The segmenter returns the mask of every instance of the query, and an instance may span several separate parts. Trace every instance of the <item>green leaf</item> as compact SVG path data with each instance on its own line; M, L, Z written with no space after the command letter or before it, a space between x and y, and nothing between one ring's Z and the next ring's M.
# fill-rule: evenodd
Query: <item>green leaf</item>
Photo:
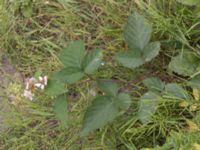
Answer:
M174 72L180 75L187 76L192 76L194 74L199 71L200 63L200 59L198 55L193 52L185 51L181 53L177 56L172 59L169 65L169 70Z
M144 60L144 63L150 61L158 55L160 50L160 43L158 42L151 42L153 43L149 43L144 49L145 50L142 50L143 55L142 56Z
M96 71L101 64L103 56L102 51L100 50L94 50L90 52L84 57L83 64L84 72L87 74L91 74Z
M119 108L118 109L122 112L123 112L128 109L131 103L131 98L128 94L124 93L119 93L117 97L116 96L116 101L118 102L114 103L117 105L115 106Z
M143 50L139 51L131 51L123 53L123 52L117 54L115 58L116 60L124 66L129 68L133 69L142 65L147 62L151 60L159 54L160 48L160 43L158 42L151 42L153 43L149 43Z
M82 65L82 61L85 54L85 50L84 43L81 41L72 41L74 42L70 42L69 45L60 52L59 58L62 63L65 67L66 68L70 67L77 68L81 69Z
M145 46L149 43L151 35L152 30L151 26L147 23L144 17L140 15L136 12L135 12L128 18L128 22L126 26L125 25L124 33L125 39L128 43L130 50L143 50Z
M199 0L176 0L179 2L185 5L192 6L199 4L200 2Z
M61 127L65 128L66 126L67 128L67 123L68 119L67 118L68 114L67 109L67 104L66 97L65 95L61 95L59 96L55 99L54 110L56 118L60 121L61 125Z
M60 82L61 81L55 80L53 80L49 79L48 82L47 87L45 89L45 93L50 96L56 96L64 93L67 92L66 87L65 89L65 84Z
M58 72L56 72L52 75L54 79L59 80L64 83L71 84L72 84L80 80L84 75L84 73L78 68L68 67L70 68L65 68Z
M140 98L139 105L139 113L138 115L139 119L142 123L146 123L150 121L152 117L155 113L157 109L159 100L159 95L155 94L157 93L152 92L148 92L146 93Z
M141 54L137 52L134 52L130 51L132 52L127 52L123 53L125 52L118 53L115 57L116 60L125 67L133 69L142 65L143 65L144 62L141 57Z
M143 83L148 89L149 90L155 92L159 91L160 92L164 90L165 85L166 84L159 79L154 77L150 77L152 78L148 78L144 80L143 79Z
M126 110L129 106L130 102L130 100L129 96L122 94L117 98L110 96L99 96L94 99L91 106L88 108L86 112L84 117L82 135L85 136L89 134L89 132L102 127L108 123L114 120L117 116L121 114L121 112Z
M200 75L198 75L188 81L187 84L193 88L197 88L200 89Z
M115 83L107 81L108 82L104 81L98 81L97 84L98 88L100 88L100 90L101 90L107 94L107 95L112 96L117 96L119 88L119 86Z
M165 86L165 91L167 96L171 96L172 98L179 99L188 99L190 98L186 90L185 90L179 85L175 83L170 83Z

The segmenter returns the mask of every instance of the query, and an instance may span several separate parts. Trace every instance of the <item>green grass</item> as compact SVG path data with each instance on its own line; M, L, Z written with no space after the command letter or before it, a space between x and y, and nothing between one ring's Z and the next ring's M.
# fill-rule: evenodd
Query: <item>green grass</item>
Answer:
M84 112L86 108L91 102L92 96L89 89L95 89L93 82L85 83L86 82L76 83L80 86L70 86L69 89L71 95L69 99L70 121L68 129L60 129L53 113L53 103L52 99L41 94L38 94L33 102L28 102L21 97L23 89L23 85L14 81L2 94L5 102L8 106L10 111L6 115L5 125L9 126L8 130L0 134L0 149L5 150L49 149L56 150L64 149L69 150L134 150L134 146L138 149L147 147L152 148L164 144L164 148L169 149L170 142L166 139L173 139L181 144L179 148L185 144L190 146L194 143L198 143L199 136L194 132L188 130L185 120L194 118L196 113L184 108L179 108L177 102L165 100L155 115L151 124L144 125L137 121L136 116L138 97L142 95L145 90L141 82L145 78L153 76L159 77L166 82L177 81L183 81L186 79L171 74L167 72L167 66L171 58L184 48L188 48L194 51L198 51L200 32L198 28L200 21L198 17L194 15L199 10L181 5L174 0L154 0L146 2L145 0L137 0L133 1L127 0L69 0L69 3L62 0L53 1L37 0L34 2L27 0L8 2L0 0L0 35L0 56L6 56L10 58L17 69L21 73L24 78L31 76L40 69L44 74L48 74L60 67L60 65L57 57L58 53L69 41L79 39L84 41L88 50L95 47L103 48L104 56L105 66L100 68L99 72L94 76L105 78L111 78L119 80L120 85L125 87L123 90L137 97L132 100L132 104L127 113L105 127L93 133L85 138L81 138L79 133ZM162 51L157 59L146 65L142 69L130 70L117 65L113 58L117 51L124 51L127 47L123 37L123 28L129 15L136 9L147 18L154 28L153 40L161 41L162 45ZM30 2L31 17L24 17L24 11L26 11L23 5ZM9 97L13 93L17 96L16 101L21 101L14 105L8 101ZM192 137L189 141L182 142L182 140L187 134ZM171 131L175 132L171 137Z

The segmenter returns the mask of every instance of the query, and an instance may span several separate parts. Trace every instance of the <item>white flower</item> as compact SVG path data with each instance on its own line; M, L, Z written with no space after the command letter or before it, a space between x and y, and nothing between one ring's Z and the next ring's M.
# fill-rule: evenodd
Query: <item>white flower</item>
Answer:
M105 62L101 62L101 65L104 66L105 64Z
M26 90L24 90L23 96L27 98L32 101L33 99L34 94L30 91Z
M48 77L46 76L44 76L43 80L44 78L44 85L46 86L48 82Z
M26 83L26 88L24 89L29 90L31 88L36 80L34 77L33 77L26 79L25 85Z
M47 76L42 77L41 75L39 78L39 81L38 82L34 84L34 86L43 90L47 84L48 80Z
M49 4L49 1L45 1L45 4Z

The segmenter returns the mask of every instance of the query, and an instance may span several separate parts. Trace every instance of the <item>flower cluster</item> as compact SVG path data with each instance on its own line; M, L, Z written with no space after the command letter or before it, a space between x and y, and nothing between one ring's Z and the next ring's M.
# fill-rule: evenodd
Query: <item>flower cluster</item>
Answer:
M37 88L38 89L42 90L46 87L44 86L47 86L48 79L47 76L42 77L41 75L38 79L34 78L35 77L28 78L26 79L25 84L25 89L23 95L25 97L32 101L33 100L34 92Z

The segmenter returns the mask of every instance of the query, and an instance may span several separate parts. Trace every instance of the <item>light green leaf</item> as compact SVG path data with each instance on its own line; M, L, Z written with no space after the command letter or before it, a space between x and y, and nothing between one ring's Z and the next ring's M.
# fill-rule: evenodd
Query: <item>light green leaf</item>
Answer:
M138 115L139 119L142 123L146 123L150 121L152 117L155 113L157 109L159 100L159 95L155 94L157 93L152 92L148 92L146 93L140 98L139 105L139 113Z
M165 85L166 84L159 79L154 77L150 77L152 78L148 78L144 80L143 79L143 83L148 89L149 90L155 92L160 92L164 90Z
M200 75L198 75L188 81L187 84L193 88L197 88L200 89Z
M185 90L179 85L175 83L170 83L165 86L165 91L167 96L171 96L172 98L179 99L188 99L190 98L186 90Z
M71 84L76 82L80 80L84 75L84 73L78 68L68 67L70 68L65 68L60 71L55 73L52 75L54 79L59 80L64 83L66 83Z
M199 4L200 2L199 0L176 0L179 2L185 5L192 6Z
M82 134L84 136L88 135L89 133L90 132L94 130L102 127L108 123L114 120L117 116L121 114L121 112L126 110L129 106L130 102L130 100L129 96L125 95L121 95L117 98L110 96L101 96L97 97L93 100L92 104L87 110L84 117L83 127Z
M135 12L128 18L128 22L126 26L125 25L124 33L125 39L128 43L130 51L131 50L143 50L145 46L149 43L151 35L152 29L150 25L146 22L145 18L136 12Z
M67 104L66 97L65 95L61 95L59 96L55 99L54 110L56 118L60 121L61 125L61 127L65 127L63 128L67 127L67 123L68 119L67 118L68 114L67 109Z
M181 75L186 76L191 76L197 72L199 71L200 63L200 58L193 52L185 51L181 53L177 56L172 59L169 65L169 70Z
M100 89L101 90L107 94L107 95L112 96L117 96L119 88L119 87L116 83L107 81L101 81L103 80L97 82L98 89L99 87Z
M144 49L145 50L142 50L143 55L142 56L144 60L144 62L146 62L150 61L158 55L160 50L160 43L158 42L151 42L153 43L149 43Z
M48 82L47 87L45 89L45 93L50 96L56 96L64 93L67 92L66 87L65 89L65 84L57 80L53 80L49 79Z
M83 63L84 72L87 74L91 74L98 69L98 68L101 64L103 56L102 51L100 50L93 50L87 54L84 58Z
M125 67L127 67L133 69L142 65L144 62L141 57L141 54L137 52L134 52L130 51L132 52L127 52L123 53L123 52L117 54L115 58L115 59Z
M60 53L59 58L62 63L65 67L66 68L70 67L77 68L81 69L82 65L82 61L85 54L85 50L84 43L81 41L72 41L74 42L70 42L67 47L63 49Z

